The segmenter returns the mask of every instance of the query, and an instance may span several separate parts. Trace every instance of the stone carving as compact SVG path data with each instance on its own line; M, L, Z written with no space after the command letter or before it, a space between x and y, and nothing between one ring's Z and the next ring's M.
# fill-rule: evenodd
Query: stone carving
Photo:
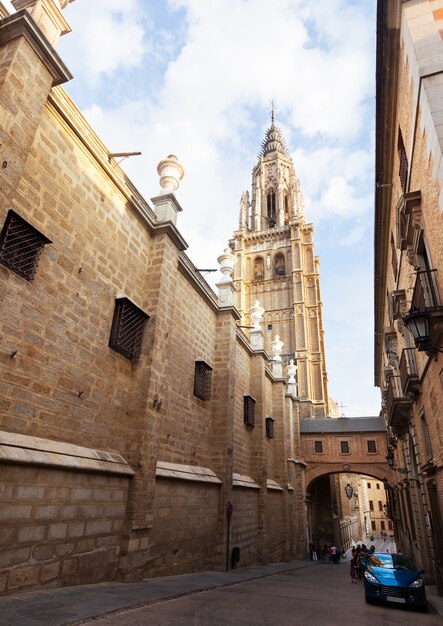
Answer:
M280 355L282 351L284 344L280 339L279 335L276 335L274 340L271 343L271 347L273 355L273 360L276 362L281 362L281 357Z
M260 323L262 320L264 312L264 308L260 304L258 300L255 300L253 307L249 310L250 315L250 319L254 326L254 330L261 330L261 326Z
M165 159L159 162L157 167L157 171L160 177L160 185L162 188L161 194L166 194L171 193L178 189L180 182L184 175L184 170L177 157L171 154Z
M297 367L295 364L293 359L291 359L287 367L288 380L288 384L295 384L296 382L295 376L296 376Z

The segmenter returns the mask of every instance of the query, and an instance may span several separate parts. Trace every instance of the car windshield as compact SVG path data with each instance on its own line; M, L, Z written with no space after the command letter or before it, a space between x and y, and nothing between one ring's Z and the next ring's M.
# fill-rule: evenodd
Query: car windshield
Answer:
M409 559L405 556L401 554L377 554L372 555L369 560L368 564L374 567L393 570L408 571L412 571L415 569L413 565Z

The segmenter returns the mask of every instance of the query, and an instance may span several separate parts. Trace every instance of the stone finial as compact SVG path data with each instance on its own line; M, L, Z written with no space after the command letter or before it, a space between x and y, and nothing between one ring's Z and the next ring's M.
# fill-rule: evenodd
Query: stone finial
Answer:
M254 330L261 330L261 326L260 323L262 320L264 312L264 308L260 304L258 300L255 300L249 312L250 314L250 318L254 326Z
M220 281L216 285L218 289L218 302L220 306L233 306L233 295L234 289L232 277L236 256L232 252L231 248L227 247L222 255L219 256L217 260L220 265L220 270L223 275Z
M63 16L62 9L66 7L68 3L75 0L10 0L16 11L25 9L31 14L35 22L42 32L46 37L51 45L54 47L62 35L69 33L71 29L68 23Z
M287 368L288 381L287 379L288 387L288 392L292 394L293 396L297 396L297 385L295 376L296 376L297 367L294 363L294 359L291 359Z
M294 359L291 359L287 367L288 380L288 384L295 384L296 382L295 377L297 369L297 367L294 363Z
M281 354L284 343L280 339L279 335L276 335L274 340L271 342L272 356L273 354L272 361L272 368L275 378L283 378L282 362L280 354Z
M172 193L178 189L180 182L184 175L184 170L177 157L171 154L167 156L164 160L160 161L157 167L157 171L160 177L160 185L162 189L160 194L167 194Z
M276 362L281 362L281 357L280 355L282 351L284 344L280 339L279 335L276 335L274 340L271 343L271 347L273 355L273 360Z
M217 260L220 265L220 270L223 276L220 282L225 283L232 282L232 276L236 259L236 256L232 252L231 247L226 247L223 254L219 256Z
M253 327L250 332L250 337L252 348L255 350L264 350L264 341L263 332L260 323L263 319L264 309L260 304L258 300L255 301L249 312L251 322L253 323Z

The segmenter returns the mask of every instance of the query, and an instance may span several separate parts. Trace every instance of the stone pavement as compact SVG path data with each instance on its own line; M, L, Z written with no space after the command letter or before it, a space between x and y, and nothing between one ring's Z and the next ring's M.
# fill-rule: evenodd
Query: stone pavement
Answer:
M251 566L228 571L210 571L151 579L135 583L117 583L113 582L37 591L13 596L0 596L0 626L73 626L109 614L132 608L144 606L151 603L236 584L302 568L321 566L321 562L315 564L310 561L299 560L286 563L277 563L264 566ZM436 595L435 587L428 587L427 592L429 603L435 611L443 617L443 598Z
M287 563L277 563L264 566L254 566L225 571L211 571L150 579L135 583L118 583L112 582L36 591L17 595L0 597L0 626L59 626L80 624L103 615L185 595L218 588L297 569L313 566L310 561L294 561Z

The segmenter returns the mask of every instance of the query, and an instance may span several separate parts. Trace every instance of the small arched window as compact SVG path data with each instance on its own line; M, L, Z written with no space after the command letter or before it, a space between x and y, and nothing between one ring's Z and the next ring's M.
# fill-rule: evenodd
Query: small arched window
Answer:
M268 224L270 228L275 227L276 223L276 199L275 192L272 190L267 193L267 212Z
M259 257L257 257L254 262L254 280L262 280L264 277L264 262L263 258Z
M275 276L280 277L285 275L285 259L283 255L284 254L278 254L275 256L274 263L274 272Z

